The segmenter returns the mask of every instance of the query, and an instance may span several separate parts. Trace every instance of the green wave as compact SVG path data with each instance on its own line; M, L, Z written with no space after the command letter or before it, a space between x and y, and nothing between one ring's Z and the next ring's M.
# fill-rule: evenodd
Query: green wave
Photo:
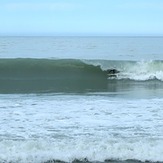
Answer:
M107 72L102 70L99 66L94 66L90 64L85 63L80 60L68 59L55 60L51 59L42 59L19 58L15 59L0 59L0 93L24 93L57 92L73 92L92 91L105 90L107 87Z

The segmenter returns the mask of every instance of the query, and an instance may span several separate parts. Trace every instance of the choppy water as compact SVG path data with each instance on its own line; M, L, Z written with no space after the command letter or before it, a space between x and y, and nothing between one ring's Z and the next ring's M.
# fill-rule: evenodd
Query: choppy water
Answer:
M162 49L163 38L147 38L101 37L80 38L30 37L4 37L0 39L0 148L0 162L5 163L32 163L55 162L124 162L133 163L141 161L159 162L163 162L163 63L162 59L163 47ZM114 76L110 76L106 69L114 69L120 71Z

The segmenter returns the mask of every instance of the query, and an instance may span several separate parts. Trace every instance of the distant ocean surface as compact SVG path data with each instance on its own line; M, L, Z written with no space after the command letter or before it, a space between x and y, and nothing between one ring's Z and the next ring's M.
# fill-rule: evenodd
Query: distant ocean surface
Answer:
M0 163L81 163L85 162L98 163L126 163L151 162L163 162L163 37L0 37Z

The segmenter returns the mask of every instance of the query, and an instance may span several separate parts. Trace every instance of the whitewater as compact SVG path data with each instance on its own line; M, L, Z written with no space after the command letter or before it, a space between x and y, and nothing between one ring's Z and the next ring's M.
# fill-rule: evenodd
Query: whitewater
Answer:
M162 45L163 41L163 37L1 37L0 40L0 140L0 163L82 163L86 162L95 163L112 162L114 163L163 162L163 62L162 58L163 50ZM112 69L116 70L114 74L110 73Z

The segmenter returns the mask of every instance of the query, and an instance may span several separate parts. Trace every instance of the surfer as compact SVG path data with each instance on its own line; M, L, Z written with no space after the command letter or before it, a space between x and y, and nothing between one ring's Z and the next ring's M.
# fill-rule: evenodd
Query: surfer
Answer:
M121 72L115 69L109 69L107 70L106 71L108 76L111 77L117 77L117 74Z

